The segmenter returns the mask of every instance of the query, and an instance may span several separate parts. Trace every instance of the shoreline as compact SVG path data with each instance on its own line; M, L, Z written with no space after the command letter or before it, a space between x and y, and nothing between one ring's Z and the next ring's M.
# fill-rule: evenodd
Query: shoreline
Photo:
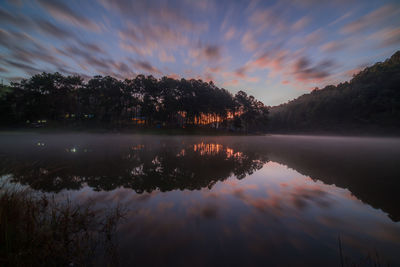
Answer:
M192 128L186 129L167 129L145 128L138 128L134 129L130 128L119 129L115 128L114 129L100 128L81 128L59 127L27 128L0 128L0 134L22 134L26 133L39 134L118 134L125 135L129 134L136 135L150 135L173 136L250 136L262 136L269 137L273 136L298 137L320 137L363 138L400 138L400 133L388 133L384 134L372 133L360 133L316 132L277 132L255 133L233 132L224 130L208 129L196 129Z
M11 128L0 128L0 133L30 133L53 134L77 133L100 134L129 134L152 135L200 135L223 136L261 136L267 133L253 133L235 132L226 130L208 129L188 128L184 129L180 128L163 128L159 129L155 128L116 128L94 127L43 127L39 128L21 127L15 127Z

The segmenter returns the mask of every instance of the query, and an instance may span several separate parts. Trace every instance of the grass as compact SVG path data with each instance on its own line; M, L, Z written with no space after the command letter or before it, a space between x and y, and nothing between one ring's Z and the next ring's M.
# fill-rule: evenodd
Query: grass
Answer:
M109 212L95 210L92 205L74 205L70 201L60 202L51 197L36 194L30 190L13 188L2 185L0 189L0 266L96 266L99 262L103 266L118 266L118 261L115 234L117 224L123 216L120 207Z
M391 266L389 262L383 262L379 253L375 248L373 252L368 251L365 257L358 259L354 259L348 256L345 256L343 250L342 243L340 235L338 235L339 254L340 258L340 266L343 267L389 267Z

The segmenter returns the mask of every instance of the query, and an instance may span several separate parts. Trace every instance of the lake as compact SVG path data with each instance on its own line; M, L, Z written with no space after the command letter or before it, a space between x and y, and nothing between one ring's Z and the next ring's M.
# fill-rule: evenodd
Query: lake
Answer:
M366 266L371 257L385 265L400 266L400 139L390 138L323 137L313 136L175 136L104 134L64 134L0 133L0 176L16 184L79 203L94 202L96 206L106 209L121 205L128 210L117 231L120 264L124 266L135 264L142 266L341 266L341 260L348 265Z

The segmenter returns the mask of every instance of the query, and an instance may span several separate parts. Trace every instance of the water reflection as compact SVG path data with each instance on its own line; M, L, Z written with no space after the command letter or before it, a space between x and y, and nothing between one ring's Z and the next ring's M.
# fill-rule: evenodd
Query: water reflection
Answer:
M240 146L231 147L214 142L205 142L194 139L183 142L179 139L157 140L153 138L144 138L138 144L136 140L124 140L115 144L105 144L100 140L87 140L84 146L68 148L64 148L57 143L48 145L45 149L36 150L25 146L4 154L5 160L0 164L1 174L12 174L13 181L30 185L32 188L48 192L58 192L64 189L80 189L83 185L87 185L98 191L103 190L109 191L119 187L133 188L137 193L150 192L154 190L167 191L178 189L198 190L202 188L211 188L216 182L224 180L232 176L241 179L259 169L267 162L267 155L260 151L245 149L241 150Z
M386 139L272 136L266 137L176 137L109 135L45 135L25 134L20 136L2 135L0 150L0 175L12 174L12 180L46 192L66 192L75 202L94 201L97 205L106 207L113 203L121 203L131 208L127 221L119 230L122 263L128 266L133 262L139 265L183 265L189 261L194 266L214 265L329 266L340 266L336 237L341 234L346 255L359 260L376 247L383 258L390 260L391 266L398 264L397 251L400 246L400 226L397 222L400 218L400 197L398 193L400 172L400 140Z

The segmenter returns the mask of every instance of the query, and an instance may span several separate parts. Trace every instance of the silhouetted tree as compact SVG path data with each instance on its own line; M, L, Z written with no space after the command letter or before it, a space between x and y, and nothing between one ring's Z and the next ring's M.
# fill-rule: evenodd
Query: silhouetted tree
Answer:
M19 124L27 122L46 121L68 123L86 123L90 121L104 125L121 126L132 124L138 125L157 126L161 124L167 127L175 127L179 126L221 128L251 131L264 130L268 111L262 103L241 91L235 97L225 89L219 88L212 82L206 82L194 79L188 80L184 79L178 80L166 77L157 79L152 76L139 75L133 78L121 81L109 76L95 76L87 82L77 76L64 76L59 73L41 73L19 83L14 83L9 87L2 87L2 92L0 96L1 109L4 111L1 118L2 125L8 125L14 123Z

